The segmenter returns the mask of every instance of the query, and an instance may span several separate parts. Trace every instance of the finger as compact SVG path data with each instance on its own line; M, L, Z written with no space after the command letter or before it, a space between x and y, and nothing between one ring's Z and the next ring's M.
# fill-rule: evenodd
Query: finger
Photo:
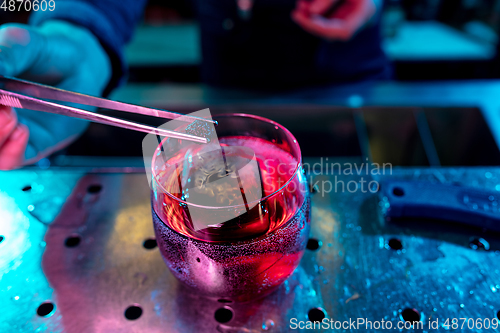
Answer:
M32 36L28 30L22 24L5 24L0 27L0 75L13 76L17 76L29 68L36 60L38 51L35 53L37 40L36 36Z
M21 24L6 24L0 26L0 75L14 76L51 85L57 85L66 78L72 75L85 64L94 64L109 61L105 52L100 45L96 37L86 29L77 27L65 22L54 20L49 20L39 27L35 27ZM102 79L97 81L109 79L105 68L103 68Z
M24 157L29 137L29 130L25 125L19 124L12 133L11 135L0 149L0 170L11 170L19 167L23 165Z
M369 0L355 0L353 1L349 1L339 8L340 9L329 18L325 18L317 15L304 15L304 13L296 11L292 14L293 19L304 29L309 32L318 36L332 40L349 40L371 17L374 14L375 10L370 4L374 4Z
M305 30L314 35L331 40L348 40L351 36L351 30L347 28L344 24L336 22L337 21L331 22L336 19L326 19L322 17L318 16L309 16L302 12L297 12L292 13L292 17L295 21L298 24Z
M310 14L322 15L328 11L338 0L312 0L309 4L309 10Z
M309 1L305 0L298 0L296 3L295 11L301 11L308 15L309 13L309 5L310 5Z
M373 16L376 12L376 8L372 0L349 0L334 13L327 22L329 29L328 37L331 39L336 39L347 40L353 37Z
M327 17L331 18L335 18L348 21L357 19L363 21L363 23L367 21L375 14L377 9L375 4L373 0L347 0L341 4L332 14Z
M13 132L17 124L17 117L15 111L10 107L0 105L0 149L4 143Z

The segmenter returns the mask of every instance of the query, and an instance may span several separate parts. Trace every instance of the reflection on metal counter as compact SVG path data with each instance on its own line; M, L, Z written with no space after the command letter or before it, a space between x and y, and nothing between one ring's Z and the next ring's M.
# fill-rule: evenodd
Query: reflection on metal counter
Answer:
M58 169L48 170L29 169L0 174L0 254L0 288L4 301L4 310L0 315L0 332L136 332L140 331L191 332L294 332L293 327L309 320L323 320L328 323L364 319L374 322L383 320L394 328L402 321L420 321L428 331L428 322L439 319L439 331L446 329L445 320L455 318L497 318L500 305L497 294L500 275L497 265L500 246L498 235L464 226L437 225L420 219L404 225L384 222L381 212L385 202L373 191L326 191L326 184L352 184L370 176L341 173L328 176L310 175L316 190L312 197L312 229L307 251L295 273L273 294L257 301L242 303L208 300L183 289L164 264L155 242L151 220L149 192L144 174L115 169L110 172L88 172L81 169ZM498 191L500 184L500 168L396 169L389 174L369 180L398 179L432 181L446 184L458 181L483 190ZM348 327L347 332L360 331Z

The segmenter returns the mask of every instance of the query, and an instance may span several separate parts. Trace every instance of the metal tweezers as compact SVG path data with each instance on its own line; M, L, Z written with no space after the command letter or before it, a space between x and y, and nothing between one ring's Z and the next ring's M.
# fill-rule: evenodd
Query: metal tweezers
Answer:
M217 124L214 120L190 116L168 111L149 108L105 99L64 90L28 81L2 76L0 76L0 104L16 108L26 109L63 115L99 123L147 133L168 137L188 140L201 143L207 143L207 139L185 133L167 130L104 115L65 105L56 103L57 102L66 102L144 115L183 121L191 123L195 121L202 121Z

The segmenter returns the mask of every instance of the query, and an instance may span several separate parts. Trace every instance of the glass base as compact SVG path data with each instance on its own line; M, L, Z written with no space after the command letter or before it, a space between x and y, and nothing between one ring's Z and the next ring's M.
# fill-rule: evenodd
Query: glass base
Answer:
M154 210L152 215L157 242L163 258L173 275L190 289L205 296L234 301L246 301L262 297L272 292L289 277L298 265L303 254L308 240L310 227L310 199L307 195L304 203L294 216L284 225L271 233L252 239L243 241L223 243L213 243L196 240L177 233L160 220Z

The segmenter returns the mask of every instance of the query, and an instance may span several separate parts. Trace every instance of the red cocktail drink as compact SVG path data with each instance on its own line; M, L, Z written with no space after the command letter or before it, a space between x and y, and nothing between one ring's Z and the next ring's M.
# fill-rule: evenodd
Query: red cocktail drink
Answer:
M157 150L153 164L153 218L158 246L167 265L178 279L198 293L213 297L234 300L247 300L268 294L286 280L298 265L306 245L310 227L310 203L308 189L302 170L299 146L290 132L278 124L263 118L246 115L228 115L215 118L220 122L216 128L219 142L215 151L202 145L170 140L164 140Z

